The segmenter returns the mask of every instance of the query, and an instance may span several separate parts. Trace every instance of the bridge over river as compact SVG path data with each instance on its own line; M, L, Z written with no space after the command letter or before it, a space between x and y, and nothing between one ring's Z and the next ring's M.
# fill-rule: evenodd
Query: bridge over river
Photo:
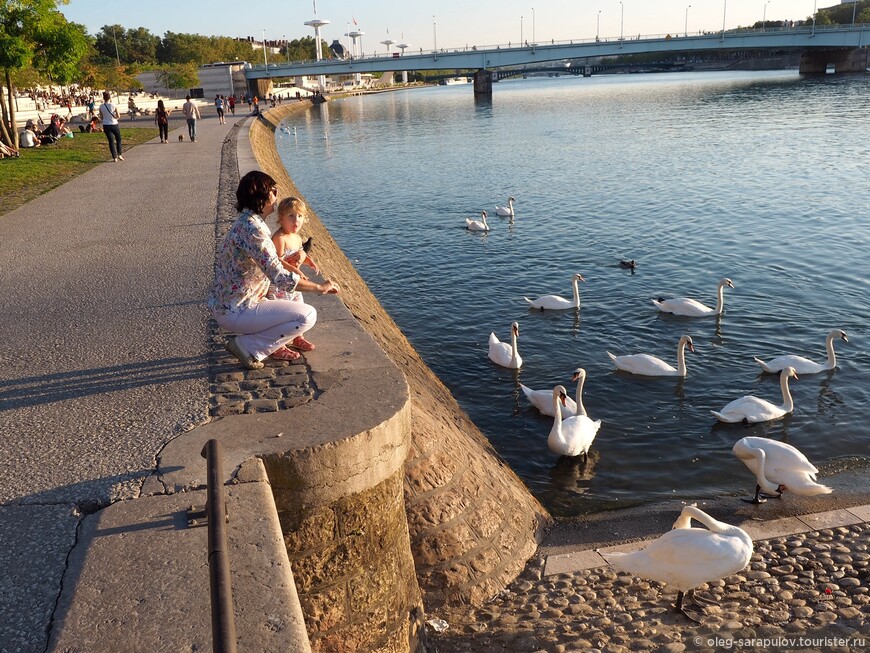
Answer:
M791 29L741 30L679 36L674 35L628 38L593 39L545 44L531 44L443 50L385 56L273 64L250 67L244 72L250 88L255 89L259 82L275 78L403 71L475 70L475 93L491 94L492 70L561 61L644 54L703 53L748 51L801 52L800 73L824 73L831 64L837 72L863 72L867 68L870 39L870 25L819 27L807 26Z

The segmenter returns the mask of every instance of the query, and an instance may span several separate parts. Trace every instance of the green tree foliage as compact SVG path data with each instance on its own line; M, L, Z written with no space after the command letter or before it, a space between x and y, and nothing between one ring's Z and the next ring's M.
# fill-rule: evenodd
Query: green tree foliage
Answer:
M299 39L294 39L288 42L286 46L282 49L282 55L292 61L296 61L311 60L316 58L316 41L314 37L308 36ZM322 54L329 59L331 55L328 45L325 41L321 41L321 46Z
M819 10L816 15L816 25L851 25L854 11L855 23L870 23L870 0L860 0L856 3L842 4L825 9ZM812 16L807 20L812 23Z
M199 65L221 61L251 60L254 53L249 42L241 41L227 37L209 37L193 34L166 32L156 51L157 63L162 64L172 64L193 63Z
M166 88L171 89L188 89L198 86L200 82L198 74L198 68L196 64L190 63L183 64L164 65L157 74L157 81Z
M143 27L132 29L126 29L120 25L108 25L102 27L95 37L94 45L98 61L102 63L113 62L124 64L149 64L156 61L156 52L161 39Z
M55 0L4 0L0 5L0 68L3 72L7 95L0 95L0 138L5 143L17 148L18 136L16 128L13 73L30 67L65 85L75 77L78 64L87 51L89 40L82 26L69 23L57 8L59 2Z

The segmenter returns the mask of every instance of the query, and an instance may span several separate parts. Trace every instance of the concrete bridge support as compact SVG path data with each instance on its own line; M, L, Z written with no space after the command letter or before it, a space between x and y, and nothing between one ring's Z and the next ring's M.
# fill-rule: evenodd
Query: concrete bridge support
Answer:
M483 96L492 97L493 72L485 69L480 69L474 75L474 92L475 96Z
M864 72L870 63L870 48L858 48L851 50L837 50L807 51L802 54L799 71L802 74L825 74L828 65L834 65L834 73L847 73Z

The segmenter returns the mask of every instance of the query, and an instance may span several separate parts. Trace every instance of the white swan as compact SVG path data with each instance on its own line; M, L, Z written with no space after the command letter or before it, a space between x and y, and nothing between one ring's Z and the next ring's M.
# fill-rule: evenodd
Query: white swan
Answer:
M582 368L577 368L572 375L572 381L577 381L576 395L576 401L567 396L565 402L559 404L561 416L565 418L577 415L579 405L579 414L583 415L587 414L582 401L582 392L587 372ZM520 383L521 389L528 400L544 415L555 416L552 400L552 390L534 390Z
M495 363L501 366L512 369L519 369L522 365L522 360L517 348L517 340L519 333L519 327L517 322L513 322L511 326L511 344L500 342L494 333L491 333L489 339L489 348L488 357Z
M724 287L734 288L733 282L729 278L724 278L718 283L717 294L717 308L713 309L693 299L687 298L679 298L667 299L661 298L652 300L659 310L663 312L682 316L699 317L717 315L721 315L724 309Z
M489 231L490 229L486 221L487 215L486 211L482 211L482 217L480 221L470 218L466 218L466 228L471 231Z
M797 381L798 377L793 367L788 367L780 373L780 383L783 401L782 405L778 406L769 401L750 395L732 401L719 411L710 411L719 420L726 423L732 423L743 422L748 424L757 423L779 419L792 412L794 408L793 400L788 385L788 379L794 377Z
M766 496L779 497L783 491L789 491L802 496L811 496L831 493L832 489L816 482L817 469L808 460L803 453L791 445L766 438L750 436L742 438L733 447L734 454L755 474L757 482L754 499L743 499L753 504L763 503L766 499L759 499L759 494L763 491Z
M601 420L594 421L584 414L580 414L562 419L560 412L560 406L564 407L567 399L566 389L561 385L555 387L552 392L552 409L554 416L554 422L548 437L548 445L551 451L560 455L571 457L583 455L585 461L588 457L588 451L601 425ZM578 406L583 406L581 402Z
M616 356L608 351L607 353L615 365L617 369L634 374L648 376L673 376L686 377L687 371L685 360L685 349L688 345L689 351L695 352L691 336L685 335L680 338L677 349L677 369L662 360L649 354L641 354Z
M508 206L504 207L500 206L496 206L496 215L503 217L511 217L515 216L513 204L515 200L512 196L508 198Z
M695 506L685 506L672 529L647 545L643 550L627 553L608 553L605 557L614 569L659 582L665 583L677 589L678 595L675 609L694 619L682 607L683 598L686 592L697 602L698 598L694 596L694 589L703 583L721 579L741 571L749 562L753 552L752 538L742 529L717 520ZM691 528L691 519L701 522L706 528Z
M544 295L534 300L524 297L524 300L533 308L542 310L562 310L574 308L579 308L580 303L578 285L578 281L585 281L581 274L578 273L572 276L573 296L573 300L569 300L559 296L553 295Z
M828 334L826 338L827 362L824 364L820 364L801 356L795 355L785 355L777 357L766 363L757 357L753 358L761 367L764 372L777 373L788 367L793 367L798 374L813 374L834 369L836 365L836 360L833 342L835 338L839 338L848 343L847 333L839 329L833 329Z

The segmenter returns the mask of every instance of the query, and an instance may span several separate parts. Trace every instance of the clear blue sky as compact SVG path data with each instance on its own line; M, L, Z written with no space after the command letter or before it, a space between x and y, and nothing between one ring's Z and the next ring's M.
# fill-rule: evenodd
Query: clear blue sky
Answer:
M414 48L432 49L436 38L438 48L517 43L521 38L539 41L594 38L598 28L602 38L623 35L681 33L687 24L690 32L721 30L724 22L727 28L750 25L765 18L772 20L800 20L812 15L815 0L707 0L623 0L622 7L618 0L493 0L405 0L316 0L317 17L332 21L321 34L328 43L337 38L344 44L348 27L366 32L362 39L365 53L385 49L379 42L388 38L405 41ZM302 23L315 17L312 0L250 0L148 0L141 2L94 0L73 0L59 8L69 20L83 24L92 35L106 24L120 24L127 28L144 27L160 37L167 31L261 39L265 28L267 39L296 38L314 33ZM819 8L838 4L840 0L818 0Z

